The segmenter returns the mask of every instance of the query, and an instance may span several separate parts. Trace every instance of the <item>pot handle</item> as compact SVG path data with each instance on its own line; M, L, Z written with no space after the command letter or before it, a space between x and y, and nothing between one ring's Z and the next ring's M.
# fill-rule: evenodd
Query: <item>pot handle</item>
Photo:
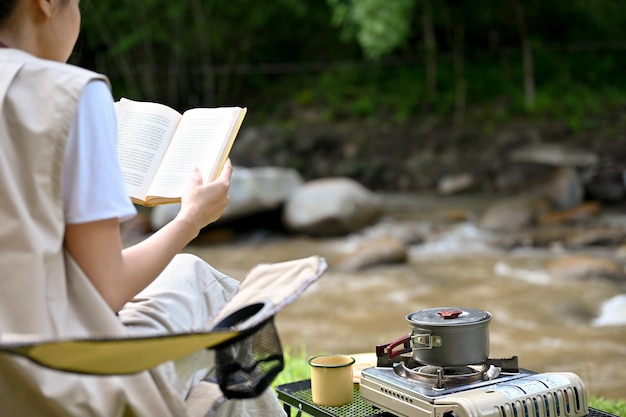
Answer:
M377 351L377 357L386 356L390 359L392 359L400 355L405 353L412 352L411 341L411 335L405 335L387 344L377 345L376 349ZM394 349L401 345L403 346L399 349L394 351Z
M431 349L434 347L442 347L442 340L441 336L438 336L430 334L423 334L411 333L410 336L411 341L413 344L413 350Z

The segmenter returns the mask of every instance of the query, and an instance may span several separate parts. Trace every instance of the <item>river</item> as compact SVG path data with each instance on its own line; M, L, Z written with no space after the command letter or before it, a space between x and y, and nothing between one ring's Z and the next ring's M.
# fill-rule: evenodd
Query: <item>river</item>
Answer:
M537 372L568 371L577 373L585 382L589 395L626 400L626 326L594 326L593 322L606 300L624 292L623 288L604 280L571 281L550 279L541 263L556 254L547 249L528 249L506 252L487 246L480 231L470 223L461 224L439 240L412 246L406 264L379 266L353 273L343 272L332 268L333 260L348 244L347 238L319 238L257 234L247 239L229 243L207 245L196 242L185 249L202 257L219 269L238 279L257 264L283 261L313 255L324 256L332 267L297 300L277 315L276 321L283 345L303 350L310 355L331 352L350 353L373 352L377 344L389 342L411 331L406 315L421 309L452 306L484 309L494 314L489 329L491 358L501 358L518 355L520 367ZM423 222L435 219L443 209L458 208L477 214L491 201L483 197L436 198L425 196L396 196L386 199L387 217L401 221ZM607 254L615 250L607 248Z

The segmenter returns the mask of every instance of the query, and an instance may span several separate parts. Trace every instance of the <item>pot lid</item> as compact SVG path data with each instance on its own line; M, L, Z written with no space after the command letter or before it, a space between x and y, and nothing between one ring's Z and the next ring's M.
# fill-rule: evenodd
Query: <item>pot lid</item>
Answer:
M492 317L491 313L483 310L470 308L448 307L426 309L411 313L406 317L409 322L414 324L446 326L453 326L475 324L490 321Z

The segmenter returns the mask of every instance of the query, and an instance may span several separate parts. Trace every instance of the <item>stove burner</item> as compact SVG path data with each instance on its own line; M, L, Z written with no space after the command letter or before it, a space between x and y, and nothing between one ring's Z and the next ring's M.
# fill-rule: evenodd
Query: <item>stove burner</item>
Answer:
M407 379L428 383L433 385L433 389L440 390L449 387L469 384L474 382L493 379L499 376L501 369L491 365L464 366L454 367L447 367L428 365L421 365L413 368L409 367L402 361L393 365L393 369L396 374Z

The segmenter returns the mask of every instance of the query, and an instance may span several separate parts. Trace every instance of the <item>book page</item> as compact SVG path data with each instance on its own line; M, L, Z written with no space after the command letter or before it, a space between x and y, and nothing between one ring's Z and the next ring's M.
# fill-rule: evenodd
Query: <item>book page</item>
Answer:
M123 99L115 105L118 121L118 157L123 176L129 195L133 198L141 200L145 199L149 187L174 132L181 117L180 113L164 105L146 102L136 102L131 100Z
M147 195L171 198L177 198L181 196L183 188L190 178L193 167L197 166L201 170L204 181L211 179L217 175L215 172L220 170L230 148L234 134L232 132L234 124L242 122L240 116L242 109L237 107L225 107L223 108L201 108L189 110L185 112L157 174Z

